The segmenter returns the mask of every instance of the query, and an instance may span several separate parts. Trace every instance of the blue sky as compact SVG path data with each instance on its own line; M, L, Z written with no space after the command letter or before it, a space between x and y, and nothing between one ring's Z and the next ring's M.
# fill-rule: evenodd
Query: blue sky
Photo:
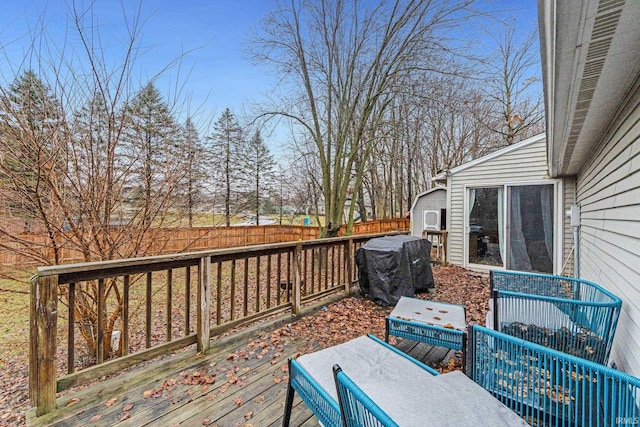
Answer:
M135 72L139 77L141 86L187 51L180 63L165 71L157 82L158 87L169 98L179 91L182 98L190 97L194 110L202 105L201 114L218 116L226 106L239 114L243 103L259 99L270 87L270 82L263 69L252 64L246 53L246 46L250 32L267 12L272 3L264 0L238 0L186 1L155 0L142 2L141 16L144 20L140 41L142 55L136 62ZM39 19L43 16L44 28L60 47L68 36L71 45L78 44L74 33L65 36L70 1L20 0L0 0L0 46L4 51L0 57L0 77L4 85L12 79L12 73L5 61L10 60L13 69L20 67L34 31L41 27ZM94 8L107 51L120 59L124 51L122 47L126 38L123 22L122 3L130 15L138 1L96 0Z
M141 16L146 20L142 29L141 47L144 52L137 62L134 71L138 76L141 86L184 52L190 51L182 60L180 67L174 67L165 72L157 82L159 89L168 99L178 94L183 99L189 99L192 108L200 111L200 124L212 117L217 118L226 106L240 116L244 104L262 100L274 84L264 67L253 65L246 53L250 32L273 6L273 0L142 0ZM74 0L0 0L0 85L12 79L11 68L20 67L34 29L39 28L39 18L43 17L44 28L58 46L64 45L66 32L68 38L67 46L77 44L76 36L66 31L69 6ZM136 0L95 0L94 7L106 51L122 56L122 43L126 38L122 21L123 7L130 13L140 3ZM529 30L536 25L536 0L483 0L481 8L510 10L509 14L517 17L523 30ZM285 132L276 132L273 139L283 139ZM88 5L91 0L75 0L76 4ZM284 141L268 141L274 147Z

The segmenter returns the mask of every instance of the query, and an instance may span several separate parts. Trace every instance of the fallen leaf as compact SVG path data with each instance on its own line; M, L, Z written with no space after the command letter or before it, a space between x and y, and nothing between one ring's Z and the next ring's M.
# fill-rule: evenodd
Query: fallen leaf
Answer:
M122 408L123 413L124 412L129 411L133 408L133 404L128 404L126 405Z
M241 397L237 397L233 399L234 404L238 407L240 407L243 403L243 401Z
M202 423L202 425L207 426L211 424L211 420L209 418L205 418Z
M252 418L253 416L253 412L247 412L244 416L245 419L248 420Z
M129 412L125 412L120 419L120 421L124 421L130 418L130 414Z
M79 402L81 400L78 398L73 398L69 400L66 406L68 407L73 405Z
M261 395L257 397L254 400L254 402L259 403L263 403L265 400L265 396L263 395Z
M114 398L108 400L105 404L105 406L109 407L114 405L117 401L117 398L114 397Z
M94 415L90 420L91 423L96 423L101 420L101 415Z

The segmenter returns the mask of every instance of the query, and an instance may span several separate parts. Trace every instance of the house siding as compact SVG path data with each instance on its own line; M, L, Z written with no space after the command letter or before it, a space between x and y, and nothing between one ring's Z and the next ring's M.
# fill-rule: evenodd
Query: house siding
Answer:
M465 266L464 251L464 208L465 188L472 186L488 186L539 181L549 178L548 173L546 143L545 137L522 147L487 160L454 173L448 177L449 199L450 212L448 213L449 245L448 249L449 261L458 265ZM566 250L566 231L570 225L564 216L562 227L565 249L563 260L567 257L571 246ZM569 185L567 189L563 187L565 193L573 194L569 199L572 204L575 199L575 185ZM566 200L563 208L568 210Z
M640 90L637 84L630 97L619 111L617 118L606 133L600 146L577 175L577 200L581 209L580 250L580 277L596 282L624 300L610 360L619 368L640 377L640 267L640 219L638 215L640 207Z
M567 276L574 276L574 255L573 228L571 225L571 219L568 213L576 202L576 181L575 177L566 177L562 179L563 185L563 222L562 226L563 232L563 251L562 264L560 274Z

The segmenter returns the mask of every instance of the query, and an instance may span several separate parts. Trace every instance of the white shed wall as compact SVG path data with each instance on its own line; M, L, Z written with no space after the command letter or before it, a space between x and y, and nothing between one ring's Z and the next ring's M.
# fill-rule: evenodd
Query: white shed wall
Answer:
M415 236L422 237L422 232L424 229L424 223L423 210L435 210L439 212L442 209L446 209L446 202L447 198L445 189L438 188L417 197L411 212L411 234ZM443 228L447 225L445 224L441 224Z
M577 200L581 207L580 254L580 276L604 286L623 300L623 306L615 338L611 359L619 368L640 377L640 218L638 214L640 210L640 86L639 82L603 139L603 143L584 166L577 177Z

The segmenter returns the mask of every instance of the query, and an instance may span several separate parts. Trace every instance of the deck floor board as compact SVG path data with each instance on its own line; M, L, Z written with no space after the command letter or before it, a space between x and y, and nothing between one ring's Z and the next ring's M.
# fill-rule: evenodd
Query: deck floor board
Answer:
M129 371L118 376L87 387L59 398L57 410L45 416L28 418L28 423L35 426L56 424L62 426L101 425L134 426L191 426L195 425L228 426L272 426L281 425L288 377L287 359L303 352L320 349L299 339L286 339L279 345L252 348L250 342L267 343L270 338L270 331L253 331L245 336L225 342L213 343L211 350L204 355L186 351ZM453 353L446 349L407 340L398 340L397 347L430 365L448 359ZM291 420L291 426L317 425L317 420L296 395ZM198 377L197 372L210 378L216 375L214 384L192 384L190 380Z

